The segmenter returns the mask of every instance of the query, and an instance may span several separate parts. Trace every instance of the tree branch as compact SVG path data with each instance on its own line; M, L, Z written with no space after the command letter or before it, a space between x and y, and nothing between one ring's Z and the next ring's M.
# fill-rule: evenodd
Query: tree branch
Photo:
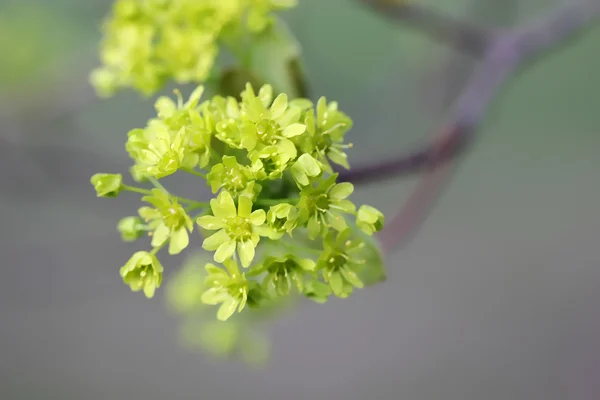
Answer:
M459 50L479 57L483 54L496 35L495 31L483 28L440 13L421 5L407 3L403 1L385 0L359 0L359 1L390 20L408 24L435 39L455 47Z
M392 251L411 234L415 233L421 221L449 178L452 170L449 165L439 168L443 162L454 159L470 141L476 128L502 85L519 70L545 53L555 49L577 33L581 32L600 16L600 0L572 0L540 20L524 27L505 31L489 43L480 64L468 81L462 93L457 100L448 122L439 134L435 135L430 145L420 150L389 160L340 174L341 179L355 183L371 182L393 176L404 175L422 169L428 170L409 199L396 216L392 219L379 237L385 251ZM370 6L374 1L364 0Z

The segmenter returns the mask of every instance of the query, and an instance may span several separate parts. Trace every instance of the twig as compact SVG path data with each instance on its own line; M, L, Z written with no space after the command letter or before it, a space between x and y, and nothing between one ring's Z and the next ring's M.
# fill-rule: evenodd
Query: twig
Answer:
M439 169L442 162L455 158L460 150L469 142L477 126L485 114L495 95L504 83L519 70L548 51L553 50L594 21L600 16L600 0L571 0L561 8L542 19L525 27L508 30L499 35L489 44L482 61L467 83L464 90L457 100L446 127L432 140L431 145L421 150L391 160L357 169L341 175L342 179L356 183L379 180L392 175L398 176L424 168L429 168L428 173L424 176L407 203L389 223L380 236L385 251L391 251L400 243L406 240L409 234L414 234L427 210L435 200L441 191L444 182L448 180L452 169L448 166ZM373 1L363 0L370 5Z
M437 40L453 46L462 51L479 57L484 53L496 36L496 31L476 26L417 4L406 4L402 1L386 0L358 0L390 20L408 24Z

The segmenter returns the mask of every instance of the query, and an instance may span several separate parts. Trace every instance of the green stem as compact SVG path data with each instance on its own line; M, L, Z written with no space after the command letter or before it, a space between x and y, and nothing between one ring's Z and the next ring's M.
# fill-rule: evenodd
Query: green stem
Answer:
M185 208L185 211L189 213L191 211L196 210L202 208L207 208L211 205L209 203L203 202L196 202L196 204L191 205Z
M200 202L195 200L177 196L170 194L167 190L157 179L153 177L149 177L148 180L157 188L165 192L172 198L182 203L186 203L190 206L197 208L205 208L210 206L210 202ZM149 194L152 192L148 191L146 192ZM142 190L144 189L139 189Z
M153 248L150 252L152 255L156 255L169 241L168 237L165 241L158 246Z
M150 181L155 188L159 189L166 193L169 193L166 189L156 178L152 177L151 177L146 178Z
M204 179L206 179L206 175L192 169L184 168L182 170L193 175L198 176Z
M122 187L122 189L128 191L141 194L150 195L151 193L151 191L149 190L123 184Z

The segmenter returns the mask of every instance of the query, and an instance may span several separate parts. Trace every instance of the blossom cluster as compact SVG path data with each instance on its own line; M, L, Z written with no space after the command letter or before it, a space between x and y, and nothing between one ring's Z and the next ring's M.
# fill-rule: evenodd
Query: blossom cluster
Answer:
M169 254L177 254L187 248L196 223L204 237L202 247L213 254L214 263L206 264L207 275L201 300L206 304L220 305L217 318L226 321L235 311L295 292L322 303L331 295L343 298L364 285L360 278L361 271L368 268L365 237L383 229L384 215L368 204L357 207L349 198L354 189L351 183L339 181L333 165L349 168L344 137L352 125L351 119L339 109L337 103L320 98L316 104L306 99L290 99L284 94L275 95L271 86L265 84L256 92L249 83L238 98L217 96L202 102L203 87L195 89L186 102L177 91L177 101L161 96L155 103L157 114L145 127L130 131L125 147L134 163L130 173L137 182L151 182L156 188L149 190L125 185L120 174L95 174L91 180L99 197L114 197L124 190L143 193L145 205L138 210L139 215L123 218L118 227L124 241L134 241L147 234L151 236L152 252L137 252L120 271L132 290L142 290L151 297L162 278L162 267L155 255L159 249L167 245ZM215 195L208 203L175 196L168 192L158 180L180 171L201 178Z
M239 57L243 57L244 41L249 35L260 33L269 27L272 22L274 11L290 8L296 6L296 0L115 0L111 13L102 26L104 35L101 47L101 66L93 71L91 79L99 94L109 96L122 87L131 87L147 95L153 94L171 79L179 83L204 82L210 75L221 46L225 46Z

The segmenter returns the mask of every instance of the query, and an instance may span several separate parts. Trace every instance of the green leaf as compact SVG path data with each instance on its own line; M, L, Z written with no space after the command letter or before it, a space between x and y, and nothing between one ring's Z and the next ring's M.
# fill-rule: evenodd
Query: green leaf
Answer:
M251 73L259 78L263 82L271 84L277 93L287 93L290 98L307 97L306 85L303 68L299 61L301 56L301 48L298 42L289 29L282 20L276 19L265 31L252 37L250 48L252 59L250 63Z

